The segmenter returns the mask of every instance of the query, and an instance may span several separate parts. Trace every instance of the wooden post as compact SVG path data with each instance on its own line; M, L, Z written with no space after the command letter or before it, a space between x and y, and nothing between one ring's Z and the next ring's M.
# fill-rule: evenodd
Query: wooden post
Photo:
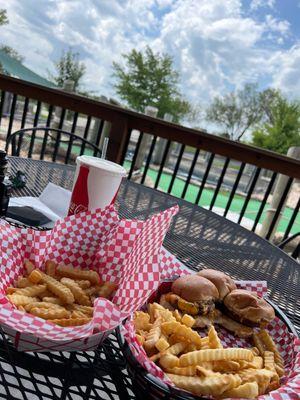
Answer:
M140 170L143 165L144 159L149 149L151 135L144 134L140 145L139 152L136 159L135 166L135 170ZM145 109L145 114L154 118L155 118L158 112L158 109L154 107L148 106Z
M112 122L110 131L109 135L109 139L106 159L120 164L122 162L124 154L126 150L126 145L128 142L128 137L129 133L128 126L128 121L126 116L121 116Z
M286 175L282 175L280 174L277 179L277 181L274 189L272 198L271 203L266 213L265 219L263 220L261 228L258 234L262 237L266 236L270 228L275 213L277 209L290 177ZM300 159L300 147L290 147L286 155L292 158ZM270 236L269 240L272 241L273 238L276 232L276 230L282 216L286 200L282 207L279 215ZM289 196L287 194L286 201Z
M167 142L167 140L162 138L159 138L156 146L156 150L153 157L153 164L157 164L158 165L161 163L165 149ZM166 113L164 116L164 120L170 122L172 122L173 119L173 115ZM171 145L170 147L165 164L166 165L168 164L169 158L171 154Z

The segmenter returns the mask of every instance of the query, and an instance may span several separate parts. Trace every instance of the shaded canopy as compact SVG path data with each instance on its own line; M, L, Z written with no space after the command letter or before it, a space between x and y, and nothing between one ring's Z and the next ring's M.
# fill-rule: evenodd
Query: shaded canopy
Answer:
M0 63L5 73L11 76L27 81L52 88L57 87L54 83L42 77L26 67L23 64L7 54L4 51L0 50Z

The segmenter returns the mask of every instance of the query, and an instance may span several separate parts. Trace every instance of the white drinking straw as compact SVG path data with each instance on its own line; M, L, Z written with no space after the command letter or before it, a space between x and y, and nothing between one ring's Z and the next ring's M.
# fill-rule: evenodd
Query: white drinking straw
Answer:
M103 143L101 158L104 159L106 158L107 149L108 145L109 139L108 137L105 137Z

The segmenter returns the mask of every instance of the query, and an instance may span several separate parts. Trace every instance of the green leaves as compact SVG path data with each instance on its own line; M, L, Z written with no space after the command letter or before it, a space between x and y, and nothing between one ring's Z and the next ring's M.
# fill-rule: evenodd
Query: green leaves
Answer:
M300 146L300 103L297 101L290 101L282 96L278 90L270 103L268 108L265 122L253 133L253 144L282 154L286 154L289 148L293 146Z
M263 110L259 92L257 90L257 85L253 84L246 84L243 89L236 92L232 92L222 97L216 97L209 108L208 108L206 116L207 120L223 127L225 133L230 139L239 141L246 132L248 130L256 125L261 119L263 115Z
M192 109L188 101L184 100L178 88L179 75L177 71L173 69L173 60L169 55L165 54L154 53L150 47L146 47L145 51L141 52L134 49L129 53L123 55L125 62L125 67L113 62L113 67L114 71L113 76L116 80L115 87L117 94L132 108L138 111L143 112L146 106L153 106L158 108L158 117L163 117L165 113L172 114L176 123Z
M79 85L80 85L80 81L85 73L86 69L84 63L79 61L79 53L73 52L70 47L67 51L63 51L61 58L55 63L56 70L57 72L56 76L52 77L54 81L59 87L63 87L66 80L70 80L74 82L74 91L78 91Z
M6 11L5 9L1 9L0 12L0 26L3 25L8 24L9 22L7 16Z

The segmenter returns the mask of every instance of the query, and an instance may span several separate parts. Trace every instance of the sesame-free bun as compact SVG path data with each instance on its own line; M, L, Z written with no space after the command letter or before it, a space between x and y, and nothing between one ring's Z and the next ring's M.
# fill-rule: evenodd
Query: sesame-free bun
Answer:
M224 304L229 313L230 316L242 323L249 326L259 326L264 327L271 321L275 318L274 308L266 302L263 298L259 297L256 293L241 289L237 289L232 291L227 295L223 301Z
M216 287L219 293L219 300L223 300L225 296L233 290L237 288L234 282L229 276L224 273L223 272L212 269L204 269L198 273L198 275L207 279L211 281Z
M211 282L205 278L201 277L196 274L192 274L183 276L174 281L172 285L172 292L183 298L185 300L189 302L198 302L205 301L214 300L218 299L219 294L217 289L215 285Z

